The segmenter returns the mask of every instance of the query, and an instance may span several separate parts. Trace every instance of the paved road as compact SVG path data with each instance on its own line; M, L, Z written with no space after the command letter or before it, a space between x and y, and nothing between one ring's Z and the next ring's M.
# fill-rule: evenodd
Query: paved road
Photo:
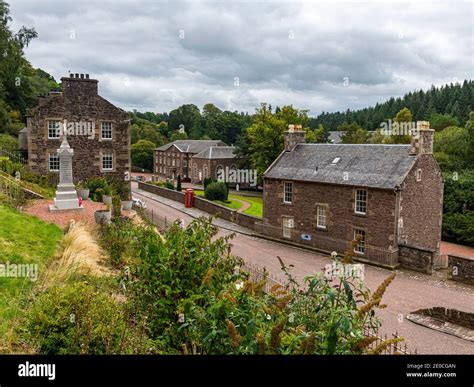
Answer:
M410 349L416 348L418 353L441 354L474 354L474 343L415 324L405 319L406 315L418 309L439 306L457 309L474 313L474 287L458 285L452 282L448 283L436 277L402 270L397 270L397 276L385 293L383 301L388 307L377 312L382 320L382 334L397 332L404 338ZM232 242L233 246L233 253L242 257L248 262L267 268L272 274L282 277L277 257L281 257L286 263L294 265L292 272L301 282L306 276L321 270L330 262L329 258L316 253L283 244L243 234L237 233ZM182 218L187 225L193 218L177 209L150 199L153 195L149 194L145 197L135 193L133 194L146 201L148 208L161 215L170 218ZM371 266L365 266L365 282L373 291L389 275L391 271ZM221 228L220 235L226 235L232 231Z

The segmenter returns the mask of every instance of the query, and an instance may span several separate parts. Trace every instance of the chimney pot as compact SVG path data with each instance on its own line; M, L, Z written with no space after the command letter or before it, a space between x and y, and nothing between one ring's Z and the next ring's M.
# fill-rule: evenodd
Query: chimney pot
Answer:
M83 79L84 79L84 74L80 74L80 78Z
M89 79L89 74L85 74L86 79Z
M79 78L79 74L77 72L75 75L75 78Z

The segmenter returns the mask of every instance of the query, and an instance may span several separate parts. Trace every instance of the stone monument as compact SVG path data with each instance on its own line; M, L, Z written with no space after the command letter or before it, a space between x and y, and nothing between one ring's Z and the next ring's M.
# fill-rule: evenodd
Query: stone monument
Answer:
M63 135L63 140L57 152L59 159L59 182L54 200L54 205L49 206L50 211L78 210L82 210L83 206L79 204L79 199L75 187L73 183L72 162L74 151L68 143L66 135Z

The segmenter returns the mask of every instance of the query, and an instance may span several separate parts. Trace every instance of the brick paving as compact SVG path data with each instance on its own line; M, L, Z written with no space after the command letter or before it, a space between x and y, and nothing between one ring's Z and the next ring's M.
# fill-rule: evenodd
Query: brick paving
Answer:
M33 200L23 210L28 214L36 216L46 222L50 223L54 223L63 228L67 226L72 219L76 222L80 222L89 226L90 227L95 227L96 223L95 224L94 211L106 209L105 204L95 202L88 200L83 201L84 210L62 211L49 212L49 205L53 204L53 200ZM123 211L124 216L129 212Z
M437 276L397 269L397 276L385 293L383 303L387 304L387 308L378 310L377 314L382 320L381 334L398 332L404 338L409 350L417 349L418 353L429 354L474 354L474 343L470 341L408 321L407 316L416 310L438 306L474 313L474 287L444 280ZM287 265L293 264L292 274L301 282L310 274L323 270L325 265L331 262L330 258L304 249L262 239L255 236L248 230L219 218L215 223L221 228L220 235L225 235L232 231L237 233L232 242L232 252L242 257L245 261L265 268L278 278L283 276L276 256L281 257ZM170 218L182 218L186 224L194 217L201 215L210 216L194 208L184 210L183 204L172 201L166 202L160 197L146 192L147 197L141 196L156 214ZM390 274L390 270L365 265L365 282L372 291Z

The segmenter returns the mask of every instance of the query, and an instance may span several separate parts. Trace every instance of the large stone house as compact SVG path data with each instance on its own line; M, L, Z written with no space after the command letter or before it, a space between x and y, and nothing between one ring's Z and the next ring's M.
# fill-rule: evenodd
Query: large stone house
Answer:
M120 180L124 180L130 173L131 164L130 145L131 138L128 114L121 109L116 107L98 94L98 80L90 79L88 74L71 74L70 76L61 78L62 87L60 92L51 92L48 96L40 97L37 106L28 112L27 121L27 133L28 163L33 171L43 175L59 173L59 159L56 152L60 145L65 134L70 146L74 149L73 166L73 176L75 182L87 180L90 176L113 176Z
M442 217L443 181L440 169L433 155L433 131L427 122L418 122L418 135L414 136L411 145L333 144L304 144L304 131L292 128L285 134L285 149L264 174L264 208L262 231L273 236L312 246L329 252L336 251L341 254L351 249L360 260L372 261L394 267L400 264L421 271L430 272L439 253Z
M224 177L226 173L226 170L237 169L235 151L235 147L231 146L212 146L191 157L191 179L193 183L202 183L205 178L212 178L216 179Z
M225 143L219 140L177 140L157 148L155 151L154 170L154 175L162 179L176 179L179 175L184 179L191 179L192 172L191 159L192 157L212 147L227 146Z

